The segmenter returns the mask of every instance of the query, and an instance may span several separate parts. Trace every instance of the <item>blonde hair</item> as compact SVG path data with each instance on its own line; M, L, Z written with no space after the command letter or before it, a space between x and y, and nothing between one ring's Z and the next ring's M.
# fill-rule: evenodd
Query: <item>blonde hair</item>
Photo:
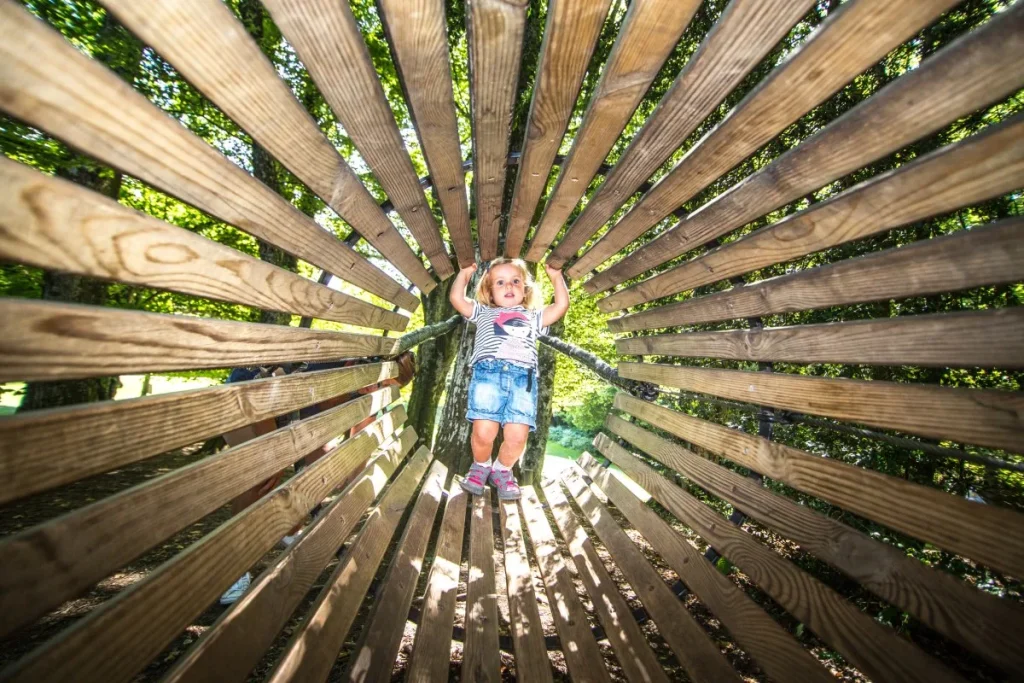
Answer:
M497 307L491 297L491 284L494 267L505 265L513 265L520 273L524 283L524 297L522 305L530 309L538 308L537 295L538 291L523 259L511 259L502 257L491 261L487 270L481 278L476 288L475 299L479 304L489 307Z

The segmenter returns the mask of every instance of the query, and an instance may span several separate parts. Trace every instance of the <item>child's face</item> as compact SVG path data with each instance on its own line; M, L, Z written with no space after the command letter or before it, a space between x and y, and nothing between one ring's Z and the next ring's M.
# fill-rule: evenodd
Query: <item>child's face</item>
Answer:
M521 305L525 297L525 283L524 278L520 270L511 264L503 264L491 269L490 289L491 297L496 307L512 307Z

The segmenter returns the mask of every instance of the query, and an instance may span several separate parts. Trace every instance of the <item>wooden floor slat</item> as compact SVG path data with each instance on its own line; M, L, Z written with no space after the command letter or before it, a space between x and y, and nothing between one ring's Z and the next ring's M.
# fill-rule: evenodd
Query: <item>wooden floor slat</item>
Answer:
M465 637L462 667L462 680L495 683L501 680L499 650L497 593L495 577L494 536L490 488L485 488L483 495L472 497L466 607L465 618Z

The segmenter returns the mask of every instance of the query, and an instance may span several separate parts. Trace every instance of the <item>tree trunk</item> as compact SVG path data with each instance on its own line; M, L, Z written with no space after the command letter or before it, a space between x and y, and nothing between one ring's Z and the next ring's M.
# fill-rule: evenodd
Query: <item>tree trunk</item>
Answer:
M450 369L458 351L460 342L465 335L466 324L462 323L444 335L421 343L416 350L417 370L408 407L409 423L428 447L432 445L437 411ZM449 293L454 278L449 278L438 286L429 294L422 297L425 326L436 324L457 314L449 301ZM452 396L449 391L449 403Z

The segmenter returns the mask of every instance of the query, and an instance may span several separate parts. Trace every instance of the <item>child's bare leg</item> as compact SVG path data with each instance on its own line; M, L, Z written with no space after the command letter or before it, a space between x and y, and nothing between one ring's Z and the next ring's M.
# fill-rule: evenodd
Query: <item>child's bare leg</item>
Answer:
M529 426L525 424L507 423L503 429L503 442L499 449L498 460L503 466L510 468L518 461L525 451L529 434Z
M498 422L487 420L479 419L473 421L471 440L471 447L474 461L482 463L490 461L494 441L497 436L500 426Z

